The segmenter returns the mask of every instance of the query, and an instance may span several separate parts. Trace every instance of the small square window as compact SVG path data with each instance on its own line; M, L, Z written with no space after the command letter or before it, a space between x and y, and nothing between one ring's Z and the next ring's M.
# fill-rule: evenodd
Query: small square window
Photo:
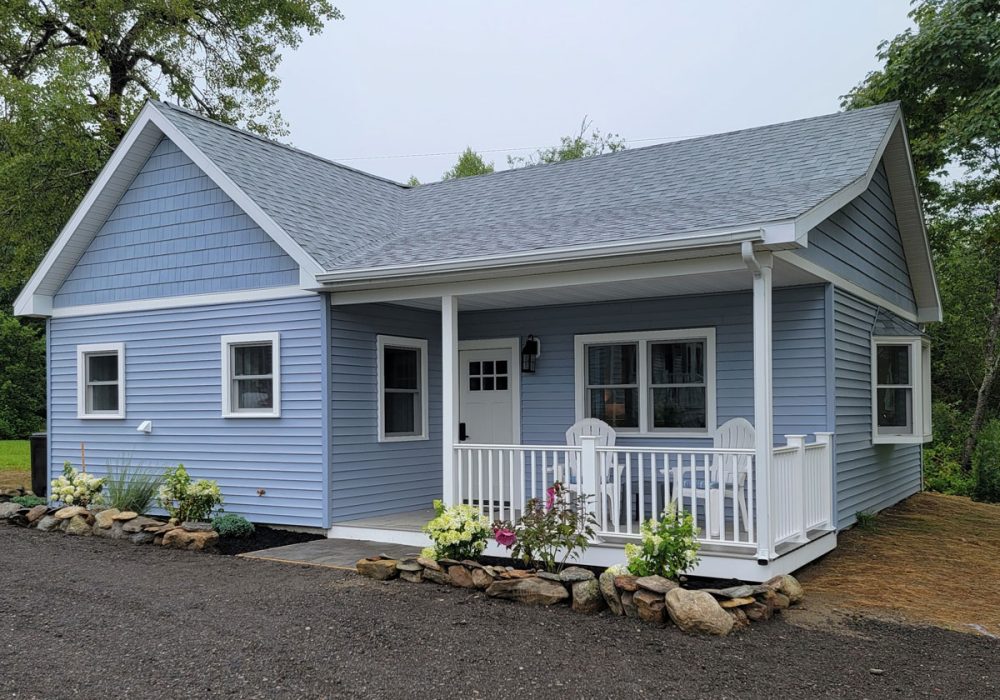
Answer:
M226 335L221 337L223 397L223 417L235 418L250 417L280 417L280 339L277 333L254 334Z
M77 347L78 401L78 417L89 419L120 419L125 417L124 344L118 343L105 344L81 345Z

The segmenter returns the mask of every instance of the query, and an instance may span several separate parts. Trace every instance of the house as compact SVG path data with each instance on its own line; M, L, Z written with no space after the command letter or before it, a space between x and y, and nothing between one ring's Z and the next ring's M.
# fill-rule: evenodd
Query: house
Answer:
M599 565L622 561L622 544L636 537L639 522L675 499L697 515L703 534L701 574L757 580L795 569L836 547L837 531L854 523L856 513L889 506L921 489L921 444L930 437L929 348L921 327L941 318L941 309L900 109L893 104L595 157L409 188L156 102L149 102L15 303L16 314L48 319L49 468L78 461L81 442L93 471L121 459L156 467L184 463L195 476L219 480L229 509L262 523L325 529L332 536L418 544L432 499L477 504L492 517L508 517L558 478L592 495L601 534L585 560ZM613 447L589 438L569 447L565 431L582 418L600 418L618 433ZM719 427L746 419L752 441L727 447L715 440Z

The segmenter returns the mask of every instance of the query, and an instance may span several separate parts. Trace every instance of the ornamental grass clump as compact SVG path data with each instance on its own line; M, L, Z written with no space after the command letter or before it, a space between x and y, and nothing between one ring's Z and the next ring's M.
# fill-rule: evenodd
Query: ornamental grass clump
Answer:
M578 494L557 482L547 489L545 502L533 498L526 503L524 512L517 523L498 522L493 525L494 537L498 544L510 549L513 557L552 573L560 572L569 560L577 558L588 547L596 532L597 521L588 507L591 496Z
M481 555L485 548L491 533L489 520L477 509L468 505L456 505L445 508L441 500L435 500L433 504L436 516L425 525L423 530L434 541L434 547L423 553L437 559L446 558L458 560L473 559Z
M698 553L700 545L697 539L698 531L691 513L684 511L678 511L675 504L671 503L663 512L659 520L650 519L641 524L641 544L629 543L625 547L629 573L638 576L659 575L669 579L676 580L683 574L691 570L699 562Z
M133 467L126 461L116 467L108 467L105 482L107 502L110 506L124 512L129 511L139 513L146 513L156 497L163 482L163 475L138 467Z
M201 479L193 482L182 464L174 468L166 470L158 494L158 502L171 518L180 522L189 521L207 521L213 510L223 504L222 494L216 481Z
M77 471L68 461L64 463L63 474L51 481L51 501L86 507L97 501L104 486L105 480L94 476L83 471Z

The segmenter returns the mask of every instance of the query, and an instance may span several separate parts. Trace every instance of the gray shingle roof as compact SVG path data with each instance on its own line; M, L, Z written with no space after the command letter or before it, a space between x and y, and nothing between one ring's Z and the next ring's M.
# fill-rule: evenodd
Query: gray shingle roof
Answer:
M635 149L575 161L531 167L410 188L217 123L176 107L159 103L160 110L328 272L538 251L568 246L605 243L786 220L806 212L866 174L899 107L894 103L785 123Z

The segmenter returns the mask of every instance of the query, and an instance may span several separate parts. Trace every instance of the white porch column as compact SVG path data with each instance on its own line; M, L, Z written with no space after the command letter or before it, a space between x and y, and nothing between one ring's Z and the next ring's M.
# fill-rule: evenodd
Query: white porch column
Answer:
M757 522L757 560L763 562L769 561L773 556L770 500L773 452L773 384L772 323L772 260L769 253L753 253L752 244L743 243L743 256L753 274L753 362L754 384L754 424L756 436L755 462Z
M443 492L442 499L446 506L454 505L458 499L455 489L454 446L457 442L458 433L459 375L458 352L458 298L449 295L441 297L442 345L442 434Z

